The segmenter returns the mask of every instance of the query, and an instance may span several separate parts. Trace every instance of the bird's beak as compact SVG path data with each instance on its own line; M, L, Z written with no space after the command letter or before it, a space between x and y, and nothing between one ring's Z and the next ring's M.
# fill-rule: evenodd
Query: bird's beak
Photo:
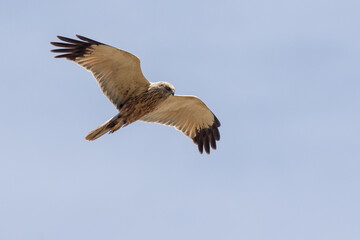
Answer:
M174 96L174 92L172 92L172 96Z

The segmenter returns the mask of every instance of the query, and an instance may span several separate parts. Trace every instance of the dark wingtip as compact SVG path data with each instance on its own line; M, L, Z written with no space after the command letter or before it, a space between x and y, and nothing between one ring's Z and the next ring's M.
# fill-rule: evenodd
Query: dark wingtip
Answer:
M218 128L219 126L220 128L220 122L216 117L214 114L214 121L212 125L210 127L201 129L197 131L195 137L193 138L193 142L198 145L199 152L202 154L204 149L207 154L210 154L210 147L215 150L216 148L216 141L220 141L220 134Z
M88 52L91 45L99 45L103 43L101 43L96 41L79 35L75 35L82 41L61 36L58 35L57 38L64 42L50 42L51 45L58 47L60 47L59 49L55 49L51 50L51 52L60 53L67 53L55 56L55 58L65 58L70 60L74 60L79 57L81 57L86 53Z

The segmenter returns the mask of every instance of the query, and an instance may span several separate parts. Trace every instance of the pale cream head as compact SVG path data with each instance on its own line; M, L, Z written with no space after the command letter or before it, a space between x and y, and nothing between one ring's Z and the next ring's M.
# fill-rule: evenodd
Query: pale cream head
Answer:
M175 89L173 85L167 82L154 82L156 83L151 83L149 87L149 90L154 90L162 92L165 95L174 95L175 91Z

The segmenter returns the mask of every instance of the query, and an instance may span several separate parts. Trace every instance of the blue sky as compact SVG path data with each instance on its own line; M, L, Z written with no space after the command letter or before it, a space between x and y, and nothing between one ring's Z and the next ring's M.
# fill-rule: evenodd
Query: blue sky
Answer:
M0 7L1 44L0 133L0 239L260 239L360 239L360 208L360 125L360 64L359 1L279 1L93 1L66 1L8 1ZM56 35L73 36L80 34L133 53L141 59L143 73L151 81L169 81L175 86L177 94L198 96L212 109L222 123L218 149L209 155L200 155L192 141L170 127L139 122L92 142L83 140L87 133L117 113L116 109L102 94L91 74L72 62L53 58L49 41L56 41Z

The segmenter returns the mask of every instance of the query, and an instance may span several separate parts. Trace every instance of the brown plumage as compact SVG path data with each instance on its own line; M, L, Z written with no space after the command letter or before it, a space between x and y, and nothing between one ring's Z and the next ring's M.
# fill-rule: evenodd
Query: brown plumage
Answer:
M111 133L138 120L149 122L154 122L175 127L193 140L198 146L200 153L203 153L203 148L208 155L211 148L216 149L216 141L220 141L220 136L219 132L220 122L207 106L198 98L194 96L174 96L174 88L170 83L164 82L159 82L151 83L142 74L139 59L130 53L101 43L91 39L76 35L80 40L57 36L62 42L51 42L51 44L60 48L52 50L52 52L62 53L55 58L65 58L75 62L92 72L105 96L115 105L119 112L116 116L89 133L85 138L88 140L95 140L107 132Z

